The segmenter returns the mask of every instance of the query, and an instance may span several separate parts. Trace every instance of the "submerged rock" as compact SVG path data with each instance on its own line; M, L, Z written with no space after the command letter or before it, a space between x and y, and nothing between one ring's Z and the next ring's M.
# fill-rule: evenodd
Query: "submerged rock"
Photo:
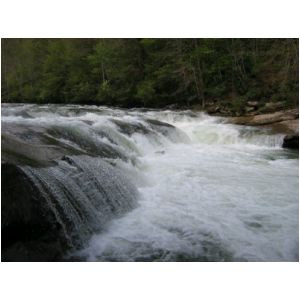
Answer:
M138 123L132 123L121 121L122 120L111 119L111 123L112 121L115 125L116 124L120 131L121 132L125 134L130 136L134 134L134 133L147 134L151 133L151 130L150 130L142 124L137 122Z
M60 158L63 154L62 150L55 146L51 145L35 145L32 143L25 142L14 136L8 133L2 133L1 145L2 147L1 154L2 152L2 159L7 162L16 163L23 165L29 165L37 167L41 167L48 166L56 164L54 160Z
M285 148L295 149L299 149L299 134L297 133L298 134L289 135L285 136L282 147Z
M56 161L65 155L78 155L83 152L71 146L61 142L53 136L49 135L46 129L41 126L37 126L16 124L10 124L2 123L1 142L1 152L3 161L18 165L27 165L37 167L44 167L56 165Z
M152 119L149 119L145 120L149 123L151 124L149 125L155 126L162 127L160 126L164 127L175 128L174 126L165 122L162 122L158 120Z

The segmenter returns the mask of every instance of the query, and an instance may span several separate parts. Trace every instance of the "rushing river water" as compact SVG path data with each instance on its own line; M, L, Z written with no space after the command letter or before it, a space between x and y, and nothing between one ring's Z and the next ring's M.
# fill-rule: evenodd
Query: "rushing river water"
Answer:
M298 209L298 153L281 148L283 134L272 134L266 129L226 124L224 119L190 111L126 110L90 106L58 105L41 106L35 105L2 105L2 129L4 142L13 136L27 143L51 143L68 150L66 158L53 166L38 166L22 163L24 172L44 194L50 193L74 227L68 232L68 224L64 224L71 239L80 239L83 244L70 256L92 261L298 261L299 222ZM75 202L82 214L72 208Z

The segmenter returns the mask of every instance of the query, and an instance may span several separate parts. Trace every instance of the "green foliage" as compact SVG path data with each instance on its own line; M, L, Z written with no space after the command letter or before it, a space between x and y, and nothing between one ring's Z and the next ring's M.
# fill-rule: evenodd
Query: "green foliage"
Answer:
M149 80L145 80L140 83L137 88L137 98L141 100L143 102L144 106L146 106L152 103L154 103L155 97L155 90L153 84L153 82Z
M246 101L253 100L262 103L269 101L283 101L288 106L298 106L298 39L292 39L2 39L2 100L11 102L68 103L88 103L129 107L138 106L161 107L171 104L182 106L199 105L205 109L206 103L214 102L226 106L236 113L243 113Z
M234 99L231 104L232 108L232 111L238 115L242 114L244 112L245 104L246 103L245 98L241 97L237 97L239 98Z

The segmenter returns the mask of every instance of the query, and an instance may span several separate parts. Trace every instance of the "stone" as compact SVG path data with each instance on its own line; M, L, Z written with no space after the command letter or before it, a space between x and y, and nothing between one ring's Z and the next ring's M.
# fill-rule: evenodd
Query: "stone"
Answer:
M141 123L134 123L126 122L119 120L115 119L111 119L112 122L117 125L120 131L125 134L130 136L134 134L134 133L147 134L151 133L151 132L146 126Z
M290 135L286 135L284 138L282 147L285 148L295 149L299 149L299 135L298 133L296 134Z
M252 107L248 106L246 106L245 110L247 113L252 112L255 110L255 107L250 106Z
M1 261L59 261L63 260L64 254L69 248L68 242L63 233L61 225L57 222L53 212L49 208L45 199L38 190L29 180L19 167L10 163L4 162L1 167L2 174L1 179L1 212L2 216L1 225Z
M291 134L295 134L299 132L299 119L295 119L291 120L288 120L275 123L267 125L265 126L271 128L273 133L280 133Z
M296 109L289 109L291 110L280 111L273 113L256 115L252 116L232 117L227 120L231 123L232 123L240 125L247 125L252 126L265 125L284 121L297 119L299 116L298 110Z
M220 108L217 104L216 106L212 106L208 107L206 111L208 114L212 114L220 112Z
M248 101L247 104L247 106L255 108L259 107L258 106L258 101Z
M147 119L146 121L152 125L155 126L162 126L164 127L175 128L174 126L168 123L159 121L154 119Z
M264 107L263 106L262 111L266 112L270 112L280 109L284 108L285 104L283 101L280 101L276 102L270 102L266 103Z

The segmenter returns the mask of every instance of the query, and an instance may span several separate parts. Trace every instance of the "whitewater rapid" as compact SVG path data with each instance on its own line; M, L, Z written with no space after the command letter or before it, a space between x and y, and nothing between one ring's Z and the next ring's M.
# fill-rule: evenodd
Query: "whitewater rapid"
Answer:
M113 167L137 189L137 202L134 206L128 203L126 213L110 219L102 227L95 226L92 236L85 242L84 246L68 255L90 261L298 261L299 249L298 153L281 148L283 134L273 134L267 129L227 124L225 119L209 116L201 112L157 110L133 110L113 109L105 107L64 105L66 106L4 105L2 109L2 125L38 126L48 129L47 134L52 134L61 143L90 155L92 153L96 154L94 158L83 158L92 170L102 163L93 163L91 159L97 161L100 157ZM115 151L116 155L106 155L103 145ZM122 188L117 200L122 201ZM97 222L97 213L93 217L93 223ZM77 188L84 183L78 182Z

